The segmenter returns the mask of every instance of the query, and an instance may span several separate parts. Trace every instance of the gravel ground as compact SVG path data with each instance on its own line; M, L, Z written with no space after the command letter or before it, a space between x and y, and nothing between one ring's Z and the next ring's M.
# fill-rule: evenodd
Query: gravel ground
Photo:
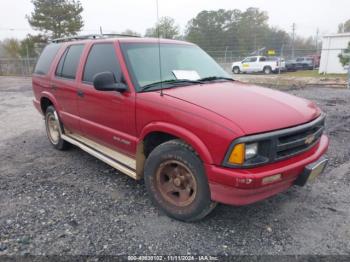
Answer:
M44 122L32 105L32 95L30 78L20 78L0 77L0 250L0 254L24 254L43 255L63 254L86 255L152 254L209 254L213 255L234 254L350 254L350 189L350 131L350 90L325 88L290 89L285 92L313 100L328 114L327 123L327 131L331 140L329 152L330 163L325 173L313 183L302 188L294 187L283 193L262 202L243 207L219 205L214 212L202 221L195 223L183 223L169 218L156 209L149 200L143 182L137 182L117 172L102 162L76 148L63 152L57 151L50 146L44 131Z

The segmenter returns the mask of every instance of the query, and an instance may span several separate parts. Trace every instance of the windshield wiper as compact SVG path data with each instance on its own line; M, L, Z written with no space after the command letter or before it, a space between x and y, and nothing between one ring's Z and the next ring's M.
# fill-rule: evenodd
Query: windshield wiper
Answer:
M211 81L222 80L235 81L234 79L226 77L216 76L209 76L211 77L207 77L199 79L198 81L206 82Z
M153 87L159 86L163 84L169 84L177 86L177 85L190 84L202 84L202 82L198 80L194 80L180 79L172 79L168 80L165 80L156 82L149 84L146 85L142 87L141 92L145 91ZM169 88L168 86L167 88Z

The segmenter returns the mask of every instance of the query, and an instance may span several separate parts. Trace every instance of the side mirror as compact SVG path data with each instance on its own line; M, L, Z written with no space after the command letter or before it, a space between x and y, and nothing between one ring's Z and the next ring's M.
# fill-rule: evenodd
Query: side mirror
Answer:
M93 79L93 84L95 89L101 91L114 91L123 92L127 90L127 85L126 85L123 83L119 82L119 83L116 81L114 76L113 73L109 72L103 72L96 74Z

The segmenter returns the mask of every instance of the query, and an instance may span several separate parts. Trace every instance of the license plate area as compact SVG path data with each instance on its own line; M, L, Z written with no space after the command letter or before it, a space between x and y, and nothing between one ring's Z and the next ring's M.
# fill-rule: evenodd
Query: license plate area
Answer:
M327 165L328 161L328 159L324 157L321 157L320 159L306 166L304 170L299 176L295 182L296 185L303 186L308 182L314 181L316 177L320 175L323 172Z

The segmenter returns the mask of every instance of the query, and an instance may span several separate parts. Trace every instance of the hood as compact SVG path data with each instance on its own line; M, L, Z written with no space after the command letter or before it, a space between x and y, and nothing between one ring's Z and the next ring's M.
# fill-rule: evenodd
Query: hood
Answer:
M225 118L241 128L245 134L253 134L275 130L299 125L310 121L316 118L320 114L320 110L313 102L281 92L270 89L247 84L236 81L234 82L224 82L210 83L202 85L196 85L163 90L164 94L183 101L187 102L215 113Z
M240 61L236 61L238 62L234 62L233 61L232 66L237 65L239 65L243 63Z

